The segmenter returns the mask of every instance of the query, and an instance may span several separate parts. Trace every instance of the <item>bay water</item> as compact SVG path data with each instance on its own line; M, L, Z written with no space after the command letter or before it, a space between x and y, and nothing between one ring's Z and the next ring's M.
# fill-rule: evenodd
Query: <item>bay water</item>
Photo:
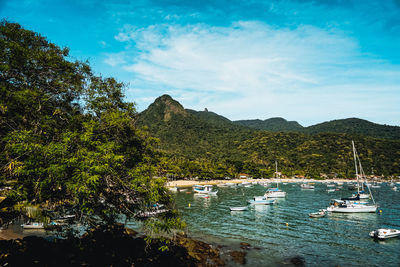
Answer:
M400 229L400 192L393 191L386 183L381 184L381 188L372 189L373 195L379 205L377 213L352 213L348 214L330 213L321 218L310 218L308 214L328 207L330 200L350 196L352 192L347 189L346 183L341 188L334 192L328 193L326 183L316 183L314 190L301 189L299 183L289 183L278 186L287 193L286 198L277 199L273 205L252 205L249 210L231 212L228 207L239 206L246 206L248 200L255 196L262 196L267 189L261 185L225 187L219 187L217 195L206 198L200 197L191 190L176 193L176 206L188 226L189 234L193 237L225 247L225 251L240 250L240 242L250 243L251 247L247 252L246 266L286 266L288 258L299 256L305 260L306 266L400 266L400 238L395 238L383 241L377 241L369 237L369 232L378 228L391 228Z

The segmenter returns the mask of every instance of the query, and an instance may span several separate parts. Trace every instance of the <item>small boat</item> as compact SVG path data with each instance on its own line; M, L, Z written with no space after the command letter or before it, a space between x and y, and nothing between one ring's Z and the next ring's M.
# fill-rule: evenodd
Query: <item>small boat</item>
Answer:
M327 187L335 187L335 185L333 184L327 184Z
M333 192L336 190L334 189L328 189L327 191L328 193Z
M230 207L230 211L243 211L248 210L248 206L244 206L240 207Z
M209 194L197 193L193 195L195 196L194 197L206 198L210 198L210 195Z
M267 197L263 196L257 196L253 197L253 199L249 200L248 199L248 203L255 205L269 205L274 203L275 201L275 199L268 199Z
M25 224L20 225L24 228L22 229L44 229L44 225L43 223L35 222L29 222Z
M327 213L323 210L319 210L321 211L311 213L310 212L309 217L316 218L324 217L326 214Z
M196 185L192 187L194 188L193 189L196 193L212 195L216 195L218 192L218 190L214 191L213 190L213 186L211 185Z
M379 229L372 231L369 233L370 237L378 239L386 239L400 236L400 230L394 229L380 228L382 229Z
M278 188L268 188L264 196L268 198L282 198L286 197L286 192L283 191Z
M312 185L306 183L304 183L299 186L303 189L315 189L315 187L316 186Z
M397 191L399 189L397 187L393 187L392 189L393 191Z

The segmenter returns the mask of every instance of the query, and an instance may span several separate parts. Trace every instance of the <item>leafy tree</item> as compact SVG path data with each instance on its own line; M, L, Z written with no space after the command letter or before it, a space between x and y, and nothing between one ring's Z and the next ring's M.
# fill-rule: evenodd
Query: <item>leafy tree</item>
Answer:
M52 209L68 206L80 219L92 225L103 223L112 223L122 217L129 218L137 216L143 211L151 209L157 203L171 208L172 199L163 185L166 180L152 177L159 157L152 147L157 140L135 127L136 113L133 103L124 102L123 85L112 78L103 78L94 75L87 62L68 61L68 49L56 46L38 34L24 29L18 24L1 21L0 26L0 131L0 162L3 167L0 174L1 179L5 181L14 180L13 190L7 194L14 204L22 203L35 204ZM181 223L174 212L168 212L163 217L164 221L150 224L161 226L180 226Z

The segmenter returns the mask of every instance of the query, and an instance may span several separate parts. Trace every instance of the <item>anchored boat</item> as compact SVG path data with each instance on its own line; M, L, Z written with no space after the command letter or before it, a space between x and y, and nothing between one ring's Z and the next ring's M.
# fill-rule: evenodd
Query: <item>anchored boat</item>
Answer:
M386 239L400 236L400 230L394 229L380 228L382 229L379 229L372 231L369 233L370 237L378 239Z
M247 201L251 204L256 205L269 205L274 203L275 201L275 199L268 199L267 197L263 196L257 196L253 197L253 199Z
M196 193L212 195L216 195L218 192L218 190L213 191L213 186L211 185L195 185L194 184L193 189Z
M367 185L373 204L369 204L366 202L360 202L361 194L359 190L356 195L351 196L353 197L348 198L344 198L340 200L335 199L331 201L330 206L326 210L330 212L347 213L361 213L376 212L377 206L373 197L370 189L368 185ZM354 141L352 141L354 160L357 182L358 182L360 176L365 177L361 164L359 157L355 148ZM358 174L358 170L357 159L358 159L359 166L361 175Z

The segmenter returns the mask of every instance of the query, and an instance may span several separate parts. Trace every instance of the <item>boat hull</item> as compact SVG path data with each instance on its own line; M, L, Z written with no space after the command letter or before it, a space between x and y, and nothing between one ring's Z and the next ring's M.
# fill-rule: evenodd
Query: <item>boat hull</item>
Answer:
M246 207L230 207L230 210L233 211L244 211L248 209L247 205Z
M332 206L327 208L327 211L337 213L371 213L376 212L377 208L377 206L356 205L355 205L354 206L346 207L338 207Z

